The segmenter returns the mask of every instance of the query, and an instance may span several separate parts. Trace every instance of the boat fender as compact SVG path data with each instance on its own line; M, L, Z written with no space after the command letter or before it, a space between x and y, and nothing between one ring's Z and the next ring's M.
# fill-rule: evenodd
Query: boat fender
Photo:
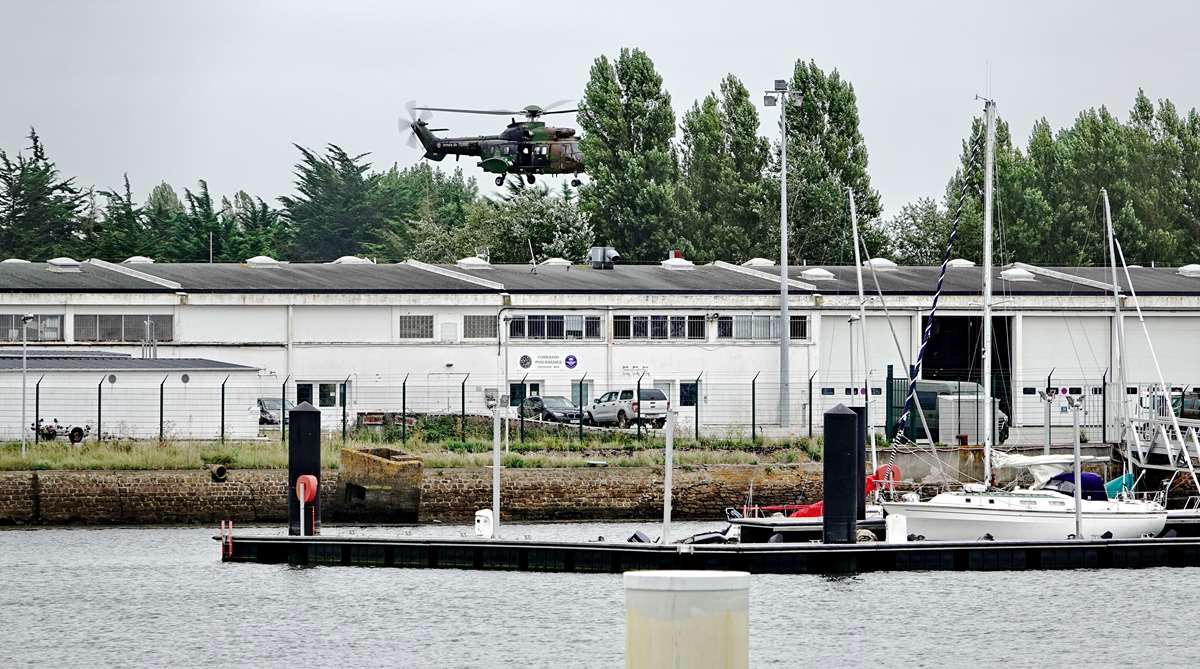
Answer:
M863 529L858 529L856 533L856 543L874 543L877 539L875 535L871 530Z
M782 534L778 532L771 535L768 539L767 543L784 543L784 538Z

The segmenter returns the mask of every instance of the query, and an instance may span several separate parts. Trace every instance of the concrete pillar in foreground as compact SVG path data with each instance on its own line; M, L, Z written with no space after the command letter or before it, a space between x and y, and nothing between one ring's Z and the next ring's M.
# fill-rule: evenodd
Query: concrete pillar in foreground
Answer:
M288 434L289 463L288 489L289 535L313 536L319 534L320 520L320 505L319 484L317 490L317 495L311 503L304 505L304 519L300 515L301 504L296 495L296 482L301 475L312 475L320 482L321 411L307 402L303 402L288 412L288 423L290 430ZM301 522L305 530L301 533Z
M823 542L829 544L851 544L856 542L856 524L858 485L854 480L863 476L855 450L862 450L862 443L858 441L857 415L841 403L824 413L823 479L824 483Z
M733 571L633 571L624 573L626 604L626 669L666 669L670 668L707 669L735 669L749 667L748 624L748 605L749 573Z

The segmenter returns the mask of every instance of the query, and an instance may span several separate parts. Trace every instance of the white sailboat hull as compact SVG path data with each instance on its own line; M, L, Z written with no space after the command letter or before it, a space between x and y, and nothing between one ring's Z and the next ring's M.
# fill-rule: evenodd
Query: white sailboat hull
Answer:
M1073 498L1056 499L1040 495L978 494L944 493L926 502L897 502L884 504L887 513L905 515L907 532L931 540L954 541L975 541L989 534L994 540L1029 541L1062 541L1076 533ZM1142 502L1098 501L1084 500L1082 504L1082 529L1084 538L1099 538L1107 532L1116 540L1158 535L1163 529L1167 516L1166 511L1156 504ZM1064 506L1054 509L1048 508L1051 504Z

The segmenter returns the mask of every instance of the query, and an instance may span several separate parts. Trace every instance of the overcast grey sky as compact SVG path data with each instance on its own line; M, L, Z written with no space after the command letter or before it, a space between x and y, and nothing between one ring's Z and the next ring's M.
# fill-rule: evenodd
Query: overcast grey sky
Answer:
M295 143L317 147L333 141L351 152L370 152L377 167L415 162L420 151L406 147L395 126L407 99L430 105L504 107L580 97L592 59L625 46L641 47L653 57L679 114L731 72L756 92L789 73L795 59L814 59L823 69L837 69L856 87L873 184L882 194L886 216L918 196L940 195L956 161L990 65L992 94L1022 144L1039 116L1060 128L1084 108L1104 104L1124 117L1139 86L1153 99L1169 97L1183 110L1199 105L1200 9L1186 2L647 2L467 2L229 2L0 0L0 148L21 149L29 125L36 126L53 160L82 183L115 188L126 171L140 196L164 178L180 190L203 178L218 195L245 189L268 200L291 191ZM441 114L434 122L465 134L495 132L505 119ZM774 138L777 110L763 112L763 132ZM480 175L472 162L462 162L469 174Z

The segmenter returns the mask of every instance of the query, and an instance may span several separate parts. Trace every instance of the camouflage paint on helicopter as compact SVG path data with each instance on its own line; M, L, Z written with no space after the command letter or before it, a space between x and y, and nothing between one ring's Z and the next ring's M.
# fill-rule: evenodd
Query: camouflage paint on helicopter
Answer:
M441 162L447 155L480 157L478 166L487 172L497 174L495 184L502 185L507 174L524 175L530 184L534 183L536 174L573 174L572 185L579 186L578 175L584 171L583 159L575 129L548 126L537 118L546 114L571 113L577 110L550 110L565 100L543 108L533 104L521 110L474 110L409 106L410 116L409 126L415 138L425 150L424 158ZM498 135L462 137L437 137L427 123L428 116L412 116L414 110L514 116L511 123ZM528 119L518 122L515 117L518 113Z

